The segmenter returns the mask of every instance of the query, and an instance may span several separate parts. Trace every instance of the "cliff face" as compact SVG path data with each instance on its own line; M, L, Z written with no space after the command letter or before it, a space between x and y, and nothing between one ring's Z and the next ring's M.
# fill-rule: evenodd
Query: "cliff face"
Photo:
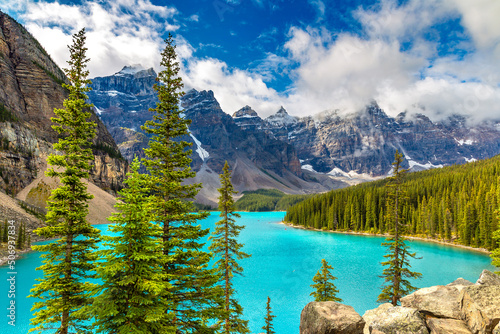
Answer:
M9 193L15 194L28 185L36 178L38 172L45 169L45 162L47 155L53 152L52 145L57 139L57 133L51 128L52 124L50 118L55 116L53 112L54 108L62 108L63 101L67 96L67 91L61 86L61 82L67 82L65 75L36 40L20 25L4 13L0 12L0 134L1 138L0 153L0 188ZM117 157L118 149L113 139L98 117L94 113L91 119L97 123L97 135L94 141L96 156L92 173L92 181L105 190L122 183L127 167L126 161Z

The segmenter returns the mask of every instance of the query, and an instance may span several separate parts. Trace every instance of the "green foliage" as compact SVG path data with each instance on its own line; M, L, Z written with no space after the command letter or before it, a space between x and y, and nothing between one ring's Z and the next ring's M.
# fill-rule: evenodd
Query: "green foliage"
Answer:
M57 238L48 244L35 246L34 249L42 252L43 264L38 269L43 270L43 276L31 291L30 297L37 298L32 310L36 310L35 315L31 322L34 327L30 331L40 331L57 328L57 333L64 334L71 332L85 332L89 327L87 322L91 317L90 307L95 284L89 282L95 277L94 269L97 256L95 251L99 235L99 230L91 226L86 219L88 211L88 202L92 197L87 191L86 184L81 180L88 179L93 155L90 146L95 134L95 124L88 121L90 113L85 111L91 106L85 102L90 81L86 79L88 75L85 42L85 29L73 35L73 44L69 47L70 53L69 68L65 71L72 85L63 85L69 92L69 97L63 103L65 109L55 109L56 118L52 118L53 128L61 137L54 145L54 150L62 153L59 155L51 154L47 161L52 166L47 172L47 176L60 178L61 185L53 190L48 202L46 220L47 225L36 230L37 234L45 238Z
M335 286L333 282L336 278L330 272L330 270L333 270L333 267L329 265L325 259L322 259L322 265L320 269L313 278L313 282L316 283L311 285L315 290L310 295L314 297L316 302L323 301L329 301L342 302L341 298L337 297L338 290Z
M493 232L499 229L499 221L496 212L500 198L499 190L500 155L490 159L478 162L407 174L401 177L402 184L406 190L406 200L397 209L407 226L404 234L448 241L474 247L481 247L492 250L498 247L498 240L493 239ZM388 233L385 218L387 214L387 193L385 185L390 181L386 179L380 181L365 183L352 187L336 190L309 198L288 209L285 221L291 223L311 228L325 228L329 230L352 231L363 231L373 233Z
M162 297L162 289L165 276L161 260L156 253L160 242L157 236L160 232L159 226L151 221L151 216L147 207L149 199L145 185L145 175L139 173L140 164L137 158L131 163L131 171L125 181L126 188L119 192L119 199L114 207L119 211L109 219L115 224L110 225L110 230L115 236L103 237L104 244L107 248L101 252L101 261L98 266L97 273L102 282L98 290L102 293L95 300L93 305L96 321L97 332L112 333L166 333L174 331L170 325L172 321L172 316L164 312L165 301Z
M178 138L188 135L188 126L191 122L184 118L179 107L183 84L182 79L178 76L179 64L176 59L175 46L170 34L166 41L166 46L162 53L161 65L163 69L158 75L158 84L154 85L159 101L153 111L154 115L152 120L146 122L142 129L151 136L148 147L144 150L146 157L143 162L149 174L146 184L151 196L148 206L154 221L160 226L159 247L155 252L162 262L164 278L162 287L163 311L171 318L172 332L190 333L206 331L210 320L217 317L216 307L218 291L215 287L217 276L208 267L211 256L202 249L203 245L201 240L210 230L201 228L198 221L206 217L207 213L193 213L192 201L200 188L199 184L185 184L184 180L196 176L190 167L192 151L188 149L190 144Z
M6 220L5 219L3 230L2 242L7 243L8 241L8 225Z
M236 224L236 218L241 216L235 212L233 196L236 193L231 183L231 174L226 160L223 170L223 174L220 175L221 186L218 190L220 194L219 199L219 209L222 219L216 223L214 232L209 238L212 242L209 248L215 255L218 259L215 263L215 267L224 292L224 310L219 319L224 322L223 329L223 333L227 334L234 333L250 333L248 326L248 321L241 319L243 313L243 309L234 297L235 291L233 287L232 279L235 274L242 275L243 269L237 261L251 256L240 250L245 245L238 243L237 239L241 231L245 227Z
M24 224L22 223L20 223L18 227L17 234L16 245L16 249L22 250L23 248L24 250L25 238L25 233Z
M404 232L406 226L403 217L400 217L400 212L399 207L405 200L405 189L402 184L402 177L408 171L401 168L401 164L403 161L403 155L396 151L393 166L393 175L387 185L388 191L386 206L387 206L385 221L385 225L392 236L387 239L381 244L388 247L387 253L384 257L388 260L381 263L385 268L382 274L385 286L383 287L382 292L378 297L378 302L390 302L396 307L401 297L410 293L416 289L407 278L417 278L422 277L420 273L410 271L409 258L415 258L417 254L409 252L409 248L405 243L405 239L401 236Z
M11 111L7 108L0 102L0 122L15 122L19 121L18 117ZM5 146L5 142L2 142L2 148L4 149L8 148L8 139ZM7 138L3 139L5 141L6 139Z
M97 153L94 151L99 151L103 152L107 154L112 158L116 159L125 160L120 151L111 146L105 144L100 142L96 142L98 143L92 144L92 148L95 153Z
M265 320L265 324L262 328L265 332L265 334L275 334L276 332L274 331L273 324L272 325L273 320L276 316L272 314L270 303L270 299L269 295L267 299L266 310L266 315L264 319Z
M280 211L288 209L291 206L309 197L311 195L287 195L279 190L271 189L261 189L253 191L247 191L243 192L243 196L235 203L235 209L239 211L255 211L259 212L266 211Z

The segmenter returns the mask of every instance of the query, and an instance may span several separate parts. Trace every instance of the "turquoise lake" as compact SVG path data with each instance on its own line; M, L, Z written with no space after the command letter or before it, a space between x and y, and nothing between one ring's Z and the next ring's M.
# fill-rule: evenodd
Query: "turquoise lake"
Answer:
M362 315L366 310L377 307L376 301L383 280L379 276L383 269L380 263L386 250L381 245L383 237L352 235L310 231L288 227L280 223L284 216L285 212L272 212L270 213L242 213L238 223L246 226L240 236L240 241L245 244L244 251L253 256L240 262L244 269L244 277L236 277L235 284L239 299L249 323L252 333L261 333L264 323L265 305L270 295L275 330L279 334L299 334L300 311L310 300L312 279L320 266L323 257L334 267L333 274L338 278L335 283L345 304L353 306L356 311ZM412 262L413 269L423 274L422 279L413 282L415 286L422 287L447 284L459 277L475 282L483 269L495 269L490 264L490 258L484 254L459 248L418 241L408 241L411 248L421 259ZM7 279L9 270L6 266L0 267L0 307L3 311L0 324L0 333L27 333L33 300L26 298L37 277L41 277L41 272L34 269L41 264L38 253L33 252L25 255L16 261L16 327L7 325L8 289ZM219 218L218 213L213 213L201 223L204 228L212 228ZM106 233L107 225L96 226Z

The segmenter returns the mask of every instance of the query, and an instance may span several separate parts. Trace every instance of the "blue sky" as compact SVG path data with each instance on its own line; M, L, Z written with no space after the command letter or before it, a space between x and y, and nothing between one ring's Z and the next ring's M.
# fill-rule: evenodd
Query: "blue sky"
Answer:
M123 66L137 63L159 70L159 52L163 47L163 39L169 31L174 34L182 64L182 75L186 89L213 90L224 111L231 114L245 105L251 105L263 118L275 112L282 104L293 116L311 115L325 110L336 109L346 113L358 110L374 99L388 114L395 115L406 110L411 113L422 112L434 119L440 119L452 113L469 114L475 119L500 118L500 1L496 0L244 0L181 0L170 1L148 0L58 0L0 0L0 8L24 24L41 43L59 65L64 67L72 34L84 26L87 30L87 45L89 49L91 76L102 76L118 72Z

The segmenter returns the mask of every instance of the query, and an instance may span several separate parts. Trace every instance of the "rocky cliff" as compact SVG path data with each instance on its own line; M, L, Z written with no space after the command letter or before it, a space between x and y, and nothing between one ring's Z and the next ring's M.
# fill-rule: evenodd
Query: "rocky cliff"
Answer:
M304 167L317 172L338 175L351 172L376 176L386 175L390 171L396 148L405 155L405 167L415 171L455 164L459 164L491 157L500 153L500 133L498 129L499 122L485 122L475 125L463 116L454 116L439 122L433 122L424 115L409 115L403 113L394 118L389 116L374 102L363 110L349 115L341 115L336 111L326 111L313 116L302 118L290 117L282 107L276 114L265 119L261 127L279 139L293 145Z
M40 171L45 170L45 162L47 155L53 152L52 145L57 139L57 133L52 130L50 118L54 116L53 108L61 108L63 101L67 96L67 92L60 84L68 80L40 44L31 36L27 30L4 13L0 12L0 134L1 138L0 153L0 189L14 195L32 182ZM94 142L94 152L96 156L91 176L92 181L102 188L109 191L121 185L127 168L127 162L119 156L119 151L112 137L98 117L94 113L91 119L97 123L97 136Z
M437 286L420 289L401 299L401 306L394 306L388 303L381 305L375 309L366 311L362 317L349 306L334 302L310 302L301 312L300 333L305 334L428 334L500 334L500 276L484 270L475 284L460 278L445 286Z

